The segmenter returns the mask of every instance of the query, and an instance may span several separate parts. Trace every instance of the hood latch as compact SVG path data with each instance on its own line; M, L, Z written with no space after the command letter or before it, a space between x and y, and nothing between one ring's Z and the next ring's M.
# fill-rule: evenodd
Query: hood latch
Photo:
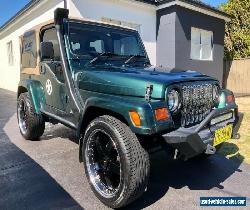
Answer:
M150 84L146 86L145 95L145 100L149 102L150 102L152 93L153 91L153 86L154 85Z

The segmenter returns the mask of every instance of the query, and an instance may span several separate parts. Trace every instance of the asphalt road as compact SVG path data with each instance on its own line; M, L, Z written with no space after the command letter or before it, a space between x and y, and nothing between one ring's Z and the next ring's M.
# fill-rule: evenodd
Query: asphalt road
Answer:
M108 209L103 204L96 199L89 186L85 177L83 165L78 162L78 149L77 140L73 131L61 125L54 126L49 124L46 125L46 131L41 140L33 142L24 140L19 133L16 116L16 94L2 89L0 89L0 209L44 209ZM201 196L243 196L250 197L250 165L245 164L234 160L230 160L220 155L215 155L206 160L202 160L196 159L185 162L171 160L164 152L160 152L151 156L151 174L150 181L147 192L138 200L125 209L200 209L199 204L199 200ZM241 209L249 209L249 207L241 207ZM236 209L234 208L224 208L227 209Z

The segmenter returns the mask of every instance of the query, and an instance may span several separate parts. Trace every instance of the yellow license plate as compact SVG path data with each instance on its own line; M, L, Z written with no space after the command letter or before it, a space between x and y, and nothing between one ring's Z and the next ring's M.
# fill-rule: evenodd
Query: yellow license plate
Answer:
M229 125L228 125L223 128L219 129L215 131L215 136L213 145L216 146L227 140L231 139L232 135L233 125L231 124Z

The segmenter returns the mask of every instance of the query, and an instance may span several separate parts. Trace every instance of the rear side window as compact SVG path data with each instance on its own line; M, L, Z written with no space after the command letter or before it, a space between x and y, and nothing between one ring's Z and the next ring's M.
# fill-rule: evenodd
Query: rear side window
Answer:
M36 39L35 32L29 32L24 34L22 42L22 53L21 57L22 65L23 68L35 68L37 65L37 50Z
M43 38L43 42L52 42L54 50L54 60L56 61L60 61L60 54L59 43L57 38L56 29L54 28L53 28L46 30L44 33Z

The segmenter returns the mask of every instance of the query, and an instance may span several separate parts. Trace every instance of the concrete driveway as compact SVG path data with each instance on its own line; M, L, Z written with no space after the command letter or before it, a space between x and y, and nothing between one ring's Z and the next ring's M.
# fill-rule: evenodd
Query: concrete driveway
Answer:
M61 125L54 126L49 124L46 125L46 131L41 140L33 142L24 140L19 133L16 116L16 94L2 89L0 89L0 209L92 209L108 209L98 201L92 193L85 177L83 166L78 160L78 149L77 140L73 131ZM215 155L206 160L200 160L196 159L185 162L171 160L164 152L160 152L151 156L151 175L148 190L139 200L127 207L128 209L200 209L199 200L201 196L250 196L250 165L228 159L219 155ZM242 207L242 209L246 209L250 207ZM236 209L227 207L226 209Z

